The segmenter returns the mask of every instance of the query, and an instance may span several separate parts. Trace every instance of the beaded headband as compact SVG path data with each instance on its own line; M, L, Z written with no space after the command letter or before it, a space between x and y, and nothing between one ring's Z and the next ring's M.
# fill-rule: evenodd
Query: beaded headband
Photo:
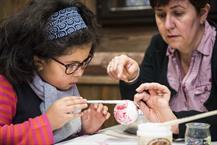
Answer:
M63 9L57 12L56 12L52 15L50 17L47 24L48 28L48 39L51 40L52 40L66 36L74 32L82 29L87 28L87 26L83 20L81 16L78 12L76 7L70 7Z

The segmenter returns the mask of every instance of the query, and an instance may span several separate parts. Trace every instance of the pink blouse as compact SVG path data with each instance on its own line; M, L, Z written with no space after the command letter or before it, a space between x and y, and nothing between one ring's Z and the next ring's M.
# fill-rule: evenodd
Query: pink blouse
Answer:
M208 111L204 105L204 104L209 97L211 89L211 58L216 36L216 32L215 28L211 26L207 21L205 24L205 31L201 41L199 45L192 55L189 69L185 77L182 72L183 72L178 55L178 51L168 46L167 54L169 58L167 78L170 85L177 93L176 95L171 97L170 104L172 110L177 112L182 111L196 110L202 112Z

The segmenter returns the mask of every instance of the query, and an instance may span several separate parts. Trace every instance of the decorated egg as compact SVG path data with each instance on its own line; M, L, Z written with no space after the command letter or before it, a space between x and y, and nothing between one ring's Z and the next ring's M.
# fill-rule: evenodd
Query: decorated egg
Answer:
M114 108L114 117L118 123L126 125L128 125L136 121L138 116L138 111L136 106L133 101L127 100L125 101L122 102L124 103L117 104Z

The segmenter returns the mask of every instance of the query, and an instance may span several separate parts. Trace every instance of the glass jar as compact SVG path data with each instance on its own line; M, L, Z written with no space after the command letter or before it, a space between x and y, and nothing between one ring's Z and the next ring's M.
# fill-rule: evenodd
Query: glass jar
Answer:
M145 123L138 125L137 135L139 138L138 145L156 145L156 144L171 145L172 143L172 134L171 127L169 126L164 126L159 123Z
M188 145L211 145L211 141L210 130L209 131L210 126L209 124L203 123L187 123L186 125L187 129L186 127L185 138L185 144Z

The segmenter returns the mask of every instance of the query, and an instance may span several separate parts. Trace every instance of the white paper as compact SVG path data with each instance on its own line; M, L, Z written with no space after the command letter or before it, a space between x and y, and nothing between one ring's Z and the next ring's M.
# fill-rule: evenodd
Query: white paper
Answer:
M128 139L124 138L126 139L111 136L104 134L94 134L96 135L86 136L82 136L65 142L57 144L55 145L137 145L137 141L134 139Z

